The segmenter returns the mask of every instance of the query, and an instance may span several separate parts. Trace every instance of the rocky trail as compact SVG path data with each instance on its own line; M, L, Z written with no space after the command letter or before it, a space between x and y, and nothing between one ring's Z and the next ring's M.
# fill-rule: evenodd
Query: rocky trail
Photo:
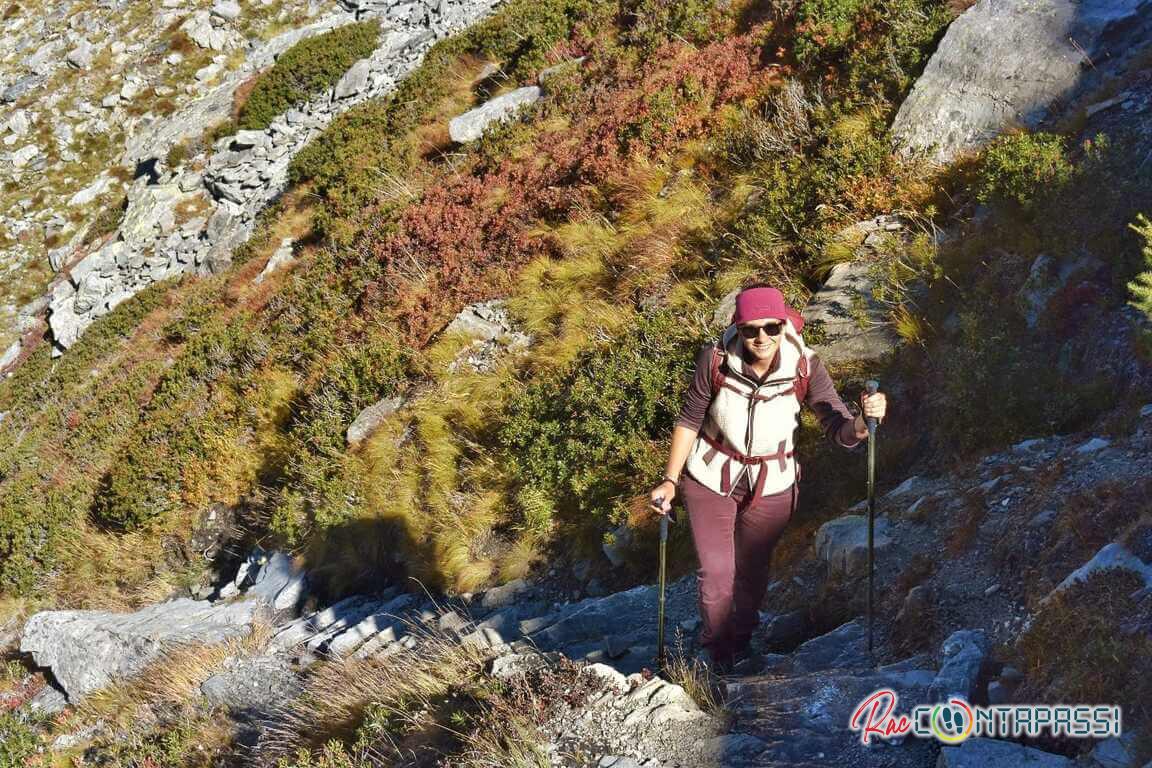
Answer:
M439 599L394 587L378 594L351 596L316 611L293 615L308 593L308 579L284 554L256 551L210 600L177 599L128 614L87 611L49 611L31 616L21 632L19 649L52 681L23 706L53 711L78 702L107 685L142 671L179 643L217 644L249 634L260 621L268 624L266 645L228 658L200 684L200 695L261 730L301 692L309 669L344 658L383 658L420 648L431 637L448 639L486 655L488 675L504 679L540 672L567 659L578 663L594 682L584 700L558 706L540 727L553 745L554 765L649 766L954 766L1071 765L1069 758L1020 745L973 738L956 748L912 737L863 746L848 724L859 702L882 687L898 691L901 711L959 694L972 703L1009 703L1022 674L997 657L1027 626L1045 600L1028 598L1023 573L989 555L998 548L1034 550L1038 581L1054 592L1100 568L1124 567L1146 580L1145 600L1152 599L1152 558L1147 534L1109 543L1077 559L1058 542L1067 499L1105 487L1144 488L1152 472L1152 407L1147 407L1133 436L1117 439L1072 435L1026 441L957 475L910 478L878 500L876 652L869 661L862 615L827 632L813 632L804 610L767 612L753 643L758 653L740 674L725 679L719 708L707 712L681 687L654 675L657 588L647 584L604 596L559 602L544 584L519 580L473 595ZM864 516L847 514L823 525L808 556L786 581L774 582L769 595L796 588L795 576L804 572L810 586L804 601L817 601L820 585L863 592ZM694 575L669 584L667 626L674 653L691 660L698 626ZM950 554L947 542L963 519L955 509L978 504L984 511L964 551ZM900 576L916 559L931 558L938 566L913 587L897 586ZM912 621L922 650L903 652L895 641ZM935 605L931 616L913 616L919 602ZM1086 757L1079 765L1114 765ZM1069 465L1053 483L1048 472Z

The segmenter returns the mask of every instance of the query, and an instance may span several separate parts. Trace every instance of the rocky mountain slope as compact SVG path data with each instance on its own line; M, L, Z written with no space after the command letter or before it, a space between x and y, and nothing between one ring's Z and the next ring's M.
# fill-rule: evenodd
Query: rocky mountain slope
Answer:
M287 167L295 153L326 128L335 115L367 99L384 95L417 64L433 42L484 15L491 3L404 5L331 8L318 20L263 41L256 35L247 39L233 26L253 26L234 2L199 10L177 7L151 21L180 40L145 39L132 45L135 52L186 46L198 51L223 51L198 71L181 99L165 80L186 77L187 72L168 72L141 57L134 62L124 37L109 47L124 48L113 68L100 68L100 77L123 78L124 86L95 103L94 85L63 66L48 67L39 62L47 51L76 42L68 62L83 73L98 48L82 34L112 38L116 33L98 15L64 8L57 22L68 32L78 28L80 36L40 25L28 30L14 23L13 35L22 35L18 51L38 39L43 43L21 65L32 70L7 88L8 101L35 104L37 109L19 108L8 121L9 138L19 139L30 125L57 126L58 171L81 159L71 147L76 131L65 116L95 115L78 123L80 135L96 134L112 148L124 142L124 152L86 159L105 168L95 179L74 178L19 187L30 207L40 195L36 218L22 215L7 226L13 239L43 220L44 242L65 242L46 254L15 246L5 258L12 270L23 270L36 257L63 274L50 284L46 316L51 340L59 352L72 344L90 323L146 286L181 274L227 267L233 250L251 235L253 218L287 186ZM387 29L369 57L358 62L332 90L279 116L263 131L246 130L219 138L210 146L201 146L205 135L229 119L237 88L294 44L352 22L382 18ZM60 208L83 211L105 195L125 195L119 224L90 241L90 217L68 226ZM50 161L35 142L14 141L9 158L14 188L23 178L25 165L32 174L45 169ZM132 116L132 101L144 90L171 100L163 104L170 114ZM284 23L302 16L319 16L317 9L284 7L254 13ZM24 331L45 308L42 299L20 309ZM5 368L19 360L22 343L10 345L0 360ZM166 66L187 66L178 50L164 59ZM37 94L63 82L67 89L52 90L53 99L41 100ZM129 178L120 179L111 173L118 169L132 169ZM71 185L89 183L62 202ZM11 280L27 292L30 279Z
M3 154L13 174L2 192L11 338L0 372L0 768L28 764L350 766L1053 765L1146 767L1152 756L1152 305L1138 288L1152 278L1151 92L1146 1L942 4L931 0L711 4L588 0L178 5L159 6L73 3L42 13L18 1L4 11ZM648 482L660 472L694 348L728 323L734 289L754 278L774 281L805 312L807 337L832 367L846 400L877 376L894 409L880 433L875 656L866 654L864 455L830 448L808 416L801 422L801 504L776 554L755 656L722 680L695 662L696 596L689 534L674 528L668 625L673 663L655 669L654 525L642 511ZM884 686L899 691L903 708L962 695L969 703L1080 702L1124 707L1120 738L971 738L956 746L913 737L863 746L849 721L860 700Z

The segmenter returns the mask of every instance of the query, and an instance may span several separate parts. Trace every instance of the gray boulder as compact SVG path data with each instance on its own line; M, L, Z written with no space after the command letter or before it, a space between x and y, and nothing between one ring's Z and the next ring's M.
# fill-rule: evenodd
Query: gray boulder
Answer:
M210 14L227 21L235 21L241 14L241 6L234 0L221 0L211 7Z
M1152 41L1152 3L1148 0L981 0L953 22L895 118L891 131L899 149L906 153L924 153L934 161L945 163L964 152L981 147L1010 125L1020 125L1034 130L1054 114L1053 104L1070 102L1071 98L1121 70Z
M283 238L278 248L272 255L259 275L253 279L253 284L261 284L268 276L282 267L291 263L295 260L293 245L293 240L290 238Z
M0 353L0 371L2 371L14 362L19 356L22 350L22 343L19 338L9 345L7 349L2 353Z
M351 447L357 447L374 432L385 419L397 411L405 403L405 398L398 395L382 399L360 412L346 430L346 442Z
M306 582L306 574L295 566L287 555L281 552L262 553L251 576L251 584L246 586L246 594L278 611L293 610L303 595Z
M946 746L942 748L936 764L936 768L1071 768L1076 764L1068 758L1011 742L979 737L966 739L960 746L954 747Z
M183 598L150 606L134 613L115 613L100 611L48 611L35 614L27 621L19 650L31 655L38 666L49 668L72 702L115 681L132 676L156 659L170 646L183 643L215 644L248 635L257 609L256 601L219 604Z
M1109 738L1100 742L1091 750L1090 757L1092 763L1100 768L1136 768L1137 764L1136 759L1139 749L1136 743L1136 732L1130 732L1118 737Z
M859 574L867 567L867 540L868 518L862 515L845 515L828 522L821 526L816 535L814 544L817 557L828 565L830 576L851 576ZM874 529L874 550L879 552L889 547L893 543L887 533L888 521L883 518L876 518Z
M1078 582L1083 581L1096 572L1110 568L1120 568L1131 571L1142 578L1147 586L1152 586L1152 565L1147 564L1119 543L1113 542L1101 548L1092 559L1071 573L1045 597L1041 604Z
M496 610L513 604L524 597L531 589L531 585L523 579L516 579L490 589L484 592L479 601L482 608L486 610Z
M901 712L929 702L927 690L934 676L925 657L913 657L892 665L873 669L866 651L866 635L863 623L855 620L804 644L792 656L779 658L764 677L745 677L727 685L728 709L735 717L735 734L761 739L764 743L752 765L763 766L869 765L926 766L934 754L934 745L917 738L904 742L896 752L881 745L871 746L884 761L861 761L860 737L846 728L861 701L882 688L897 690ZM724 762L719 765L746 765L741 761Z
M445 334L457 334L472 338L473 342L461 350L448 366L449 372L465 368L480 372L490 371L497 361L507 352L523 350L531 344L531 337L515 329L502 301L497 299L478 303L467 306L451 321L445 330Z
M88 69L92 63L95 50L91 43L86 39L81 39L75 48L68 53L66 57L67 63L77 69L84 70Z
M741 289L737 288L730 291L722 298L714 311L711 321L712 328L722 329L730 325L735 311L735 300Z
M14 82L6 87L0 94L0 102L11 103L16 101L37 87L44 81L45 77L41 75L33 74L29 74L18 79Z
M546 81L555 76L568 70L578 67L585 61L586 57L580 56L560 63L541 70L537 76L537 84L546 88Z
M1030 269L1028 277L1017 295L1017 305L1029 327L1034 328L1046 317L1050 314L1054 300L1071 284L1090 279L1104 266L1100 261L1090 256L1086 256L1070 262L1058 263L1051 257L1042 253L1034 261Z
M361 59L353 64L338 82L334 89L333 97L338 100L354 96L364 91L368 86L372 69L370 59Z
M969 702L973 699L984 664L990 648L989 642L983 630L962 630L954 632L941 646L941 666L929 689L929 694L933 701L945 701L952 696L960 696Z
M454 118L449 123L449 133L452 140L458 143L467 143L478 140L489 126L495 123L504 122L512 118L522 107L532 104L540 98L541 90L539 86L528 86L515 90L492 99L480 106Z
M274 711L302 692L302 680L292 668L289 659L281 655L269 655L252 657L233 657L224 662L222 669L201 684L200 690L210 704L223 707L233 712L264 713Z
M811 345L826 363L871 360L883 357L896 348L899 339L886 319L885 309L873 296L873 278L869 275L870 263L861 261L840 263L834 266L823 286L814 294L802 313L804 320L809 326L822 328L826 341Z
M866 627L861 621L855 620L845 623L833 630L803 643L791 656L791 668L800 672L820 671L858 667L867 664L866 643Z

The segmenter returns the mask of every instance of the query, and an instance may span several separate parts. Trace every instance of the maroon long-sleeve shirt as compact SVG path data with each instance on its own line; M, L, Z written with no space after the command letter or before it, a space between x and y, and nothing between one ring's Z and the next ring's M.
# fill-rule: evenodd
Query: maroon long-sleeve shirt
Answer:
M810 407L819 419L822 431L829 440L845 448L852 448L862 442L855 437L854 417L836 391L834 384L823 362L816 354L811 358L809 385L804 402ZM694 377L686 393L677 424L699 431L713 397L711 374L712 344L706 344L701 347L696 357ZM741 348L742 374L755 381L763 382L776 371L779 364L779 350L773 360L772 367L761 377L752 370L745 356L745 350Z

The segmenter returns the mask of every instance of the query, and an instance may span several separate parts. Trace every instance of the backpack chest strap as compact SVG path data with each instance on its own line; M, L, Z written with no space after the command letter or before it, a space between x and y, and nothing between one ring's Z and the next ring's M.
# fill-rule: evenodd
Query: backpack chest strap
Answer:
M793 457L794 451L786 449L786 441L780 441L777 451L773 453L754 456L744 454L730 447L722 441L712 437L706 430L699 432L703 439L716 451L725 454L726 458L721 470L721 487L722 493L727 494L731 488L730 467L733 459L745 465L761 465L772 460L778 461L778 465L781 472L786 471L788 459ZM755 496L761 495L767 473L762 468L757 481Z

